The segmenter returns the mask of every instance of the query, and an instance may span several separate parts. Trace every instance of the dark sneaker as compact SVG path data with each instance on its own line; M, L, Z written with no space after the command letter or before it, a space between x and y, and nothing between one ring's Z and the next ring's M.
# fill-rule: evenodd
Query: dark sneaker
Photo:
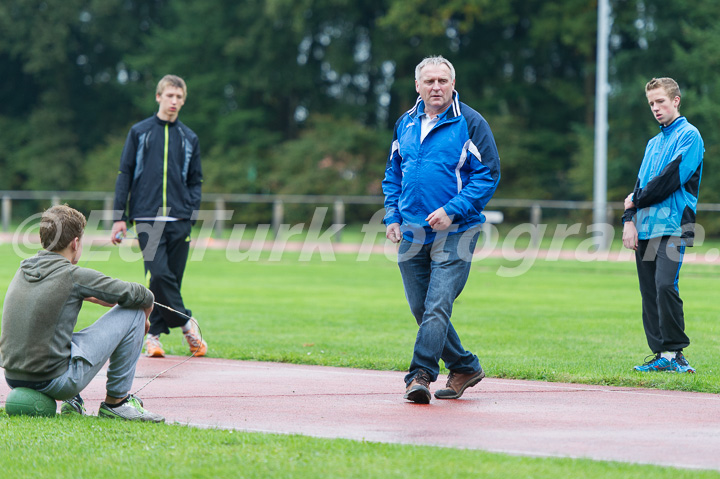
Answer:
M697 371L692 367L684 356L681 350L676 353L676 357L671 360L671 364L674 372L683 373L694 373Z
M673 365L670 360L662 357L660 353L653 355L647 357L643 365L635 366L634 370L641 372L648 372L671 371L675 370Z
M426 371L421 369L414 377L410 384L407 386L405 396L404 394L404 399L420 404L429 404L431 398L431 394L429 389L429 385L431 381L429 375Z
M122 419L131 421L160 422L166 421L161 415L150 412L144 409L142 401L133 395L129 395L127 402L120 406L112 408L108 406L105 402L101 403L97 417L102 417Z
M83 400L79 394L73 398L63 401L61 407L61 414L64 415L87 415Z
M437 399L456 399L461 397L465 389L472 387L479 383L485 376L485 372L481 369L474 373L461 373L453 371L450 371L445 389L437 390L434 394Z

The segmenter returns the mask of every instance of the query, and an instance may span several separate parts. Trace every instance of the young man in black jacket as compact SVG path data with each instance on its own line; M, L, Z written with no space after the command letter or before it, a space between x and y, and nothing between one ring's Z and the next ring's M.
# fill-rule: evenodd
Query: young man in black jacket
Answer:
M170 334L170 328L181 327L192 353L197 356L206 355L207 345L202 339L195 322L190 320L191 311L185 307L180 289L189 252L193 213L200 208L202 176L198 136L177 118L187 96L187 88L183 79L174 75L165 75L157 85L156 100L159 106L158 113L134 125L129 132L123 151L115 191L114 209L117 216L110 237L114 245L120 243L127 232L127 222L134 223L139 243L143 253L145 272L149 279L149 287L158 302L182 314L163 308L155 308L150 317L151 326L145 342L146 356L162 358L165 354L159 339L161 333Z

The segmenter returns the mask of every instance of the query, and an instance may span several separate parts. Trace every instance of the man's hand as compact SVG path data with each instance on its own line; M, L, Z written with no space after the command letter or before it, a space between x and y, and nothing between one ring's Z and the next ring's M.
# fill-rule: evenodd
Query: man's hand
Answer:
M149 317L154 307L154 303L147 308L144 308L144 312L146 317L145 330L145 334L147 334L149 330L150 326Z
M118 303L110 303L106 302L94 297L85 297L84 300L93 303L106 307L110 307L109 308L113 307Z
M638 244L638 233L635 225L633 221L625 221L623 228L623 233L622 238L624 247L633 250L637 250Z
M125 221L117 221L113 223L111 234L111 240L112 244L120 244L127 233L127 226Z
M625 210L636 207L632 199L633 197L633 193L630 193L626 198L624 201L624 208L627 209Z
M399 243L402 239L402 234L400 228L400 223L392 223L386 226L386 238L390 240L391 242L395 243Z
M424 220L429 222L428 223L430 227L437 231L442 231L448 228L452 224L452 220L446 213L442 206L433 212Z

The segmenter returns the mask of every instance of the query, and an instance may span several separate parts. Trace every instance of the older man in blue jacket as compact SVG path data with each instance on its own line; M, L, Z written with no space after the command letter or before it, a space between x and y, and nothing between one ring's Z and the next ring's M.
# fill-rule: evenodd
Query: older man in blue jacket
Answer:
M408 302L419 327L410 368L405 378L406 387L405 398L415 403L428 404L431 398L429 384L437 379L441 358L450 372L446 388L434 392L437 399L457 399L467 388L475 385L485 376L476 355L464 349L450 319L454 302L466 284L481 225L485 220L483 210L495 191L500 177L499 157L492 133L485 119L477 112L460 101L455 86L455 69L447 59L438 56L425 58L415 69L415 84L419 97L415 106L400 117L395 126L393 142L383 182L386 213L384 219L387 238L399 244L398 261Z
M623 242L625 247L635 250L642 304L642 318L648 344L653 354L641 365L634 367L641 372L665 371L695 373L682 352L691 342L685 332L683 306L678 287L679 273L686 246L693 246L695 217L703 164L704 144L699 132L679 111L681 98L679 86L672 78L655 78L646 84L646 96L653 115L660 124L660 132L648 142L634 191L626 198L623 219Z

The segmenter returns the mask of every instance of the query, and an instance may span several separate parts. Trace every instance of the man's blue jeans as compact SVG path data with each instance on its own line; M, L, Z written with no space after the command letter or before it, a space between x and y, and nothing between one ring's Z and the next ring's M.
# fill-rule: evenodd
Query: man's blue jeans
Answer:
M468 279L472 258L479 235L479 228L475 228L455 234L438 234L433 243L425 245L416 244L403 239L399 247L398 262L402 277L407 300L419 326L412 361L404 382L408 385L421 368L431 375L432 382L436 380L439 373L439 360L442 359L449 370L464 373L474 373L481 369L477 356L465 350L450 320L454 301L462 291Z

